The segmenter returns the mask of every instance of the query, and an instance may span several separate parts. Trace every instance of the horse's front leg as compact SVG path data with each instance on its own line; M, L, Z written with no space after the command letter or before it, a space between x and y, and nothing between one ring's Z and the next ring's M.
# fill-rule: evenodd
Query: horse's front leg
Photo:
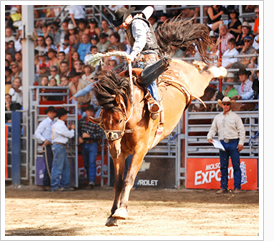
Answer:
M117 220L113 215L115 212L119 207L119 202L121 195L121 194L123 187L123 180L125 163L125 159L124 155L120 155L118 158L114 158L113 160L115 171L114 189L114 193L115 193L113 205L111 209L111 214L108 218L106 224L106 226L118 226Z
M133 187L135 179L140 168L144 157L146 152L144 147L144 149L142 149L142 151L134 153L132 158L132 162L128 170L127 175L124 181L124 191L122 194L121 199L120 206L115 212L112 216L119 219L123 219L127 218L128 214L127 208L128 206L129 195L132 187Z

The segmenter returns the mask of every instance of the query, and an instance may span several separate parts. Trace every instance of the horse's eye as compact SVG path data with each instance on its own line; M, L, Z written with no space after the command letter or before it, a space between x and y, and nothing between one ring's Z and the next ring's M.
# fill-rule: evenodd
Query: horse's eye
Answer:
M116 121L118 122L116 123L121 124L123 120L123 119L121 119Z

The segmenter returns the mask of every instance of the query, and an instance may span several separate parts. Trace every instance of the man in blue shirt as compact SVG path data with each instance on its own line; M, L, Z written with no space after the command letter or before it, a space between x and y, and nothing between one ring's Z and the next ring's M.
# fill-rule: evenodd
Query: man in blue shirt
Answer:
M79 46L78 51L77 49L78 54L79 52L80 58L84 63L85 56L90 53L90 48L92 45L90 42L90 38L88 34L83 34L82 37L82 42Z

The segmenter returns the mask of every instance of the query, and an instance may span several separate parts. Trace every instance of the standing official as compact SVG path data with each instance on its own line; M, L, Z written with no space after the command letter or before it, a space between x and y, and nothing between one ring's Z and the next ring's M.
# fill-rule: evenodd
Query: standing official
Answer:
M43 190L47 191L50 190L50 184L51 180L50 176L52 165L53 156L52 149L52 141L51 137L52 129L52 125L55 123L54 118L56 114L56 110L53 106L49 106L49 108L44 111L45 113L48 117L41 122L39 124L35 132L35 137L41 141L42 141L43 155L43 156L45 163L45 167L43 181Z
M218 132L218 138L225 149L225 151L219 150L220 158L221 184L221 190L218 191L217 194L227 193L228 183L228 172L229 156L231 157L234 173L234 193L240 193L241 187L241 180L240 157L239 153L243 148L245 137L245 131L244 126L240 117L235 113L231 111L231 105L232 103L229 97L224 97L222 101L218 99L218 104L223 108L223 112L217 115L214 119L211 127L207 136L208 142L213 143L213 138Z
M96 160L98 149L98 142L102 137L102 130L99 125L93 123L89 121L89 116L95 117L95 113L94 106L92 105L88 105L85 110L86 116L81 118L79 121L78 126L79 141L78 141L81 146L85 169L86 169L89 185L90 188L93 189L95 185L96 173Z
M64 124L67 119L67 113L70 113L65 108L61 108L57 110L57 117L59 118L56 122L52 127L52 138L53 144L52 149L53 153L53 157L51 185L51 191L58 191L59 179L61 174L61 182L60 180L61 191L71 191L75 188L69 187L70 177L70 169L66 151L66 144L70 138L74 137L74 132L75 126L71 124L71 130Z

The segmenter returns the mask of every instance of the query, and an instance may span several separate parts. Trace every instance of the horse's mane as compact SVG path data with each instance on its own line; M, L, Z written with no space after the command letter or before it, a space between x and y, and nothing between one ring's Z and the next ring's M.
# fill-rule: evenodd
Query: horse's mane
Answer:
M206 50L207 46L212 42L209 36L209 31L207 25L197 23L193 25L192 21L193 19L188 20L180 19L180 14L179 16L163 23L156 31L155 33L157 37L157 42L162 52L168 53L171 52L171 45L178 47L187 47L194 44L197 47L203 61L207 63L209 59L206 54Z
M126 98L130 96L130 89L129 82L127 78L121 77L113 71L111 70L102 70L98 75L98 81L94 84L94 88L93 90L96 98L101 108L106 109L112 108L116 106L117 106L116 97L117 95L121 95L123 99L126 106L127 108L128 104L128 98Z

